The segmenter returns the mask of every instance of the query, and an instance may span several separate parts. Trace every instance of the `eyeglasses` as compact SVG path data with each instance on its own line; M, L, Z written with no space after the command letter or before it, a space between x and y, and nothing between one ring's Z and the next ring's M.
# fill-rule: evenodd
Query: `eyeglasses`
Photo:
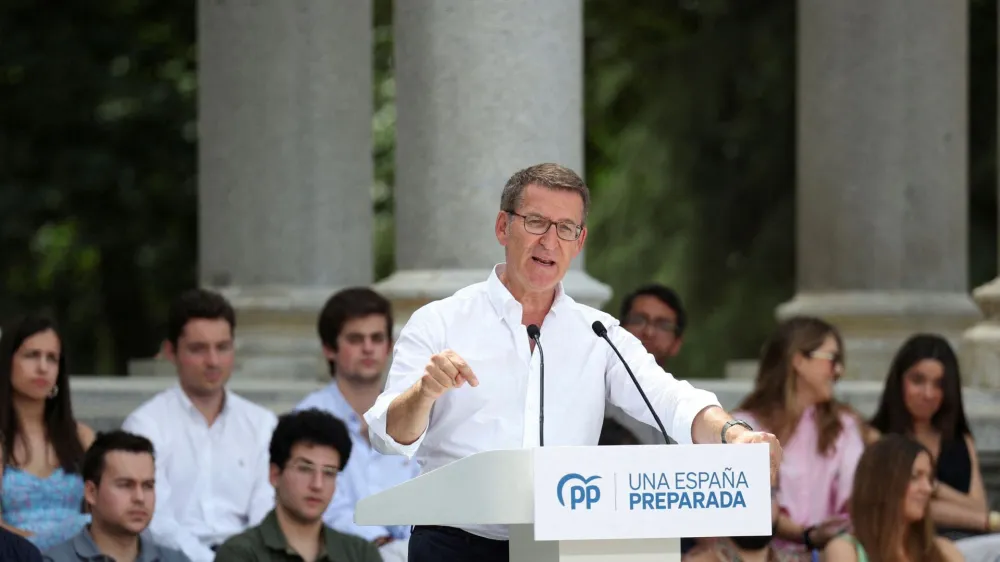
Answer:
M304 461L291 462L291 467L296 475L304 479L314 480L317 474L322 474L323 480L329 482L336 480L338 473L338 467L327 466L319 467L312 463Z
M557 222L538 215L522 215L512 211L506 211L510 215L522 218L525 230L531 234L538 235L542 235L546 234L553 224L556 226L557 236L561 239L567 241L574 241L578 239L582 232L583 227L572 222L568 221Z
M642 329L649 325L659 331L666 333L676 333L678 328L676 324L668 319L664 318L652 319L644 315L635 313L627 315L624 319L623 325L629 327L634 327L638 329Z
M819 359L829 360L835 368L840 368L844 366L843 354L839 353L820 351L819 350L808 353L809 357Z

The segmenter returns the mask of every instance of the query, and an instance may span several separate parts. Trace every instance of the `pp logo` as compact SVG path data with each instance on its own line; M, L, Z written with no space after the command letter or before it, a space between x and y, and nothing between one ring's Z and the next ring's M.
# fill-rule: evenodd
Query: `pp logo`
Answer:
M601 494L600 489L596 484L589 483L602 477L596 475L586 478L577 473L571 473L566 475L561 478L557 486L557 498L560 504L565 507L566 503L564 499L564 490L570 482L578 480L580 484L571 484L568 486L569 496L569 506L571 510L575 510L579 505L584 504L585 509L590 510L593 504L597 503L600 499Z

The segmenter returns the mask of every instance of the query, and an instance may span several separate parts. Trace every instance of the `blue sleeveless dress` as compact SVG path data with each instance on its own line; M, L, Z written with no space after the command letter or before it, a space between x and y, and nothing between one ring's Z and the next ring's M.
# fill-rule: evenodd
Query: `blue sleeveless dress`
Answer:
M42 478L9 465L4 468L0 491L0 507L3 521L7 524L33 533L29 540L43 550L67 540L78 533L90 520L90 515L81 513L84 485L80 474L69 474L58 468L46 478Z

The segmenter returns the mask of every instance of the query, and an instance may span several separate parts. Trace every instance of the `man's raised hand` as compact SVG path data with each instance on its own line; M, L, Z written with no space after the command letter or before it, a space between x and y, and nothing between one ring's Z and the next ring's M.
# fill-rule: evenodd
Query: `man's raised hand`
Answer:
M432 400L436 400L449 391L455 388L459 388L467 383L474 387L478 386L478 379L464 359L452 350L446 350L440 353L432 355L424 370L424 373L420 381L420 391L423 396Z

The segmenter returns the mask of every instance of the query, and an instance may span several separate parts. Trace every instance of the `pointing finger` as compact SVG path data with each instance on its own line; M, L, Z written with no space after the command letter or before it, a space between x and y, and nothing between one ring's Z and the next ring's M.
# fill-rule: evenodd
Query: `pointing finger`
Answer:
M478 379L466 361L456 354L452 353L449 358L452 364L458 372L458 376L468 382L471 386L475 387L479 384Z

